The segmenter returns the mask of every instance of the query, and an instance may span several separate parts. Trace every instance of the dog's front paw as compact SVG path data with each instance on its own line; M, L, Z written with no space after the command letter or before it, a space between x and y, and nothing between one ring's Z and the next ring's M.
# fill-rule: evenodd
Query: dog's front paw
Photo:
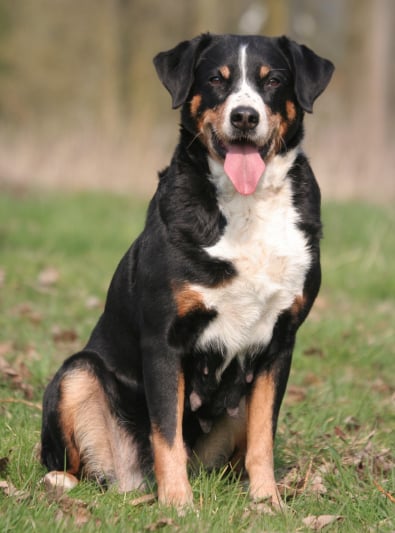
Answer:
M281 509L284 505L284 504L277 488L276 484L272 482L256 482L250 483L250 495L253 500L256 501L268 500L274 508Z
M193 501L193 496L191 487L187 479L182 482L178 482L170 484L166 484L158 487L158 499L159 503L168 506L172 506L180 508L192 505Z

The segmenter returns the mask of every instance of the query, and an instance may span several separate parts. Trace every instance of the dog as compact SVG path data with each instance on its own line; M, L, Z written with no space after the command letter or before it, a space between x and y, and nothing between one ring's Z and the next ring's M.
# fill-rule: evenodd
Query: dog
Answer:
M145 227L118 265L110 285L104 310L85 348L66 360L47 387L44 395L41 446L41 462L51 471L63 471L93 479L105 485L116 484L120 492L143 488L146 479L154 473L160 503L177 506L192 504L192 492L187 473L189 457L212 469L238 460L247 471L252 499L270 498L275 506L281 503L274 476L273 447L279 410L287 384L296 332L308 314L319 290L321 277L319 245L322 231L319 188L302 147L304 112L312 113L313 103L329 83L334 68L331 62L284 36L278 37L203 34L153 58L159 78L172 97L172 108L182 108L179 141L168 168L159 173L158 187L149 205Z

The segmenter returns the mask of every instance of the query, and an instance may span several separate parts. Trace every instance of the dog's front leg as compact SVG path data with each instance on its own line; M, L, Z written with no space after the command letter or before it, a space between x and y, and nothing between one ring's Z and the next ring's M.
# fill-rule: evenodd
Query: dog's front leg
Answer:
M275 355L269 351L269 358L274 357L272 363L259 371L254 380L252 390L247 400L247 441L246 464L250 482L250 494L253 499L258 500L269 498L274 506L281 506L282 502L276 484L274 473L274 460L273 456L274 440L279 411L287 383L292 356L293 340L289 339L289 346L283 346Z
M279 505L281 500L276 485L274 474L273 449L274 438L273 417L273 409L275 398L275 386L272 373L265 373L258 376L255 381L251 395L247 404L247 443L246 466L249 475L250 485L250 493L252 498L258 500L266 498L270 498L273 505Z
M184 376L178 361L174 355L163 358L144 365L144 378L147 400L151 423L151 432L154 461L154 470L158 487L158 498L160 503L180 507L192 503L192 491L187 475L187 455L183 441L182 426L185 387Z

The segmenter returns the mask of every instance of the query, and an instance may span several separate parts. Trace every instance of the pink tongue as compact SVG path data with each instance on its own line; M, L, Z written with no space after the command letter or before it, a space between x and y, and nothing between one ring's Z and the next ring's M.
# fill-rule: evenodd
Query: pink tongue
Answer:
M241 194L246 195L250 195L255 191L260 178L265 170L265 164L256 148L250 145L229 145L225 160L224 167L225 172L232 182L237 191Z

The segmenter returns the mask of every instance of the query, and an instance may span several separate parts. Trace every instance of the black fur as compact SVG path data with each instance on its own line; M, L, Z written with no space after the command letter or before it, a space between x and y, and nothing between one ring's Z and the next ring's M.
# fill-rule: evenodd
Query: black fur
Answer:
M154 61L160 80L170 92L174 108L182 106L180 140L169 166L160 174L158 188L149 206L144 230L122 259L111 282L104 311L85 348L66 361L50 383L45 393L42 435L42 461L49 470L68 469L68 455L59 418L62 378L72 370L84 368L96 377L107 397L111 413L135 439L142 471L147 474L152 466L152 453L149 436L155 426L169 445L173 445L176 433L176 406L180 371L185 377L184 439L190 450L203 431L201 421L212 423L227 411L236 411L241 398L249 396L256 376L268 371L276 376L277 389L273 414L273 434L289 372L296 331L307 315L318 291L320 283L319 244L321 233L319 189L306 158L302 153L297 157L288 177L292 187L294 205L300 216L299 226L308 241L312 259L305 281L305 304L297 314L285 309L277 320L269 346L254 346L241 365L236 357L222 374L217 374L227 353L226 345L204 352L196 346L199 336L217 316L217 310L197 303L182 313L178 307L175 292L185 284L214 288L231 282L239 275L232 261L211 257L205 249L218 242L229 224L219 207L216 186L209 177L208 148L198 135L197 123L208 109L217 109L235 89L233 77L207 85L207 79L217 75L220 65L235 65L234 75L237 79L237 51L241 42L248 42L249 51L258 68L262 60L272 65L280 87L271 88L266 79L257 79L256 83L268 108L286 120L288 125L277 153L285 153L299 144L303 136L303 113L312 111L313 102L328 84L333 68L331 63L285 37L278 38L223 36L205 34L156 56ZM194 390L202 404L192 409L188 398ZM295 116L287 120L286 101L294 104ZM200 98L194 115L191 110L191 101L195 94ZM262 157L269 152L269 146L263 146Z

